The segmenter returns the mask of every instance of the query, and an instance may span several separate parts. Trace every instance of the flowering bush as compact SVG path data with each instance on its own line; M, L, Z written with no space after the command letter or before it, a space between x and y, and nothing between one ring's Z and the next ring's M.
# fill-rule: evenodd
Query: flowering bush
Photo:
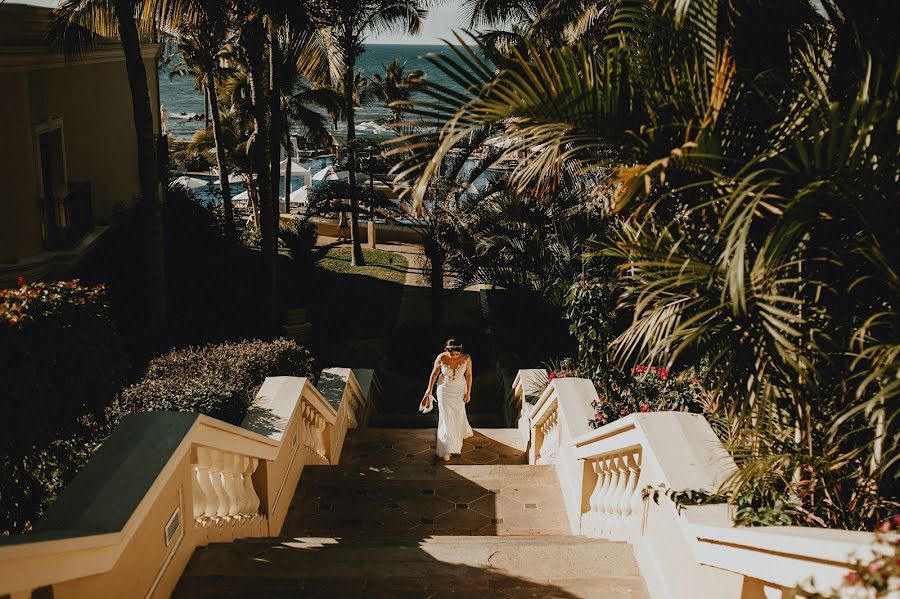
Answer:
M702 412L704 391L699 378L685 374L680 376L671 376L668 368L639 366L633 369L631 378L625 388L621 388L613 382L611 386L612 397L605 394L601 386L597 384L599 399L592 403L595 413L589 424L596 429L629 414L655 411L681 411Z

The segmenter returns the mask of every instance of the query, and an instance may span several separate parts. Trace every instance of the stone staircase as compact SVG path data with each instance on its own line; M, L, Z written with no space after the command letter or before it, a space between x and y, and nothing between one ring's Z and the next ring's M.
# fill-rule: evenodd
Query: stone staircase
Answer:
M528 465L525 449L517 429L476 429L476 435L465 442L462 453L446 463L436 463L433 451L435 429L367 429L351 431L345 442L340 465L305 467L280 538L242 540L226 544L213 544L196 551L173 596L178 597L533 597L635 599L647 597L631 548L628 544L571 536L554 467Z

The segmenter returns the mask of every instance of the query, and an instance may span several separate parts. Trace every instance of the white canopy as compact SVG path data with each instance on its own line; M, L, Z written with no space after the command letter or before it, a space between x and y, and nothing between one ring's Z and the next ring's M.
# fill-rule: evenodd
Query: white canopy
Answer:
M291 163L291 176L300 176L306 173L312 172L306 167L297 162L292 160ZM288 160L285 159L280 162L280 172L284 173L286 169Z
M345 170L335 172L336 178L344 180L349 182L349 171ZM357 173L355 178L357 183L363 183L368 181L368 176L363 173Z
M307 186L302 186L291 193L289 199L291 205L300 205L308 203L308 190Z
M209 185L209 181L184 175L186 176L181 176L175 179L174 183L190 189L195 189Z
M316 173L312 176L312 180L317 181L334 180L338 180L338 177L335 172L333 166L329 165Z

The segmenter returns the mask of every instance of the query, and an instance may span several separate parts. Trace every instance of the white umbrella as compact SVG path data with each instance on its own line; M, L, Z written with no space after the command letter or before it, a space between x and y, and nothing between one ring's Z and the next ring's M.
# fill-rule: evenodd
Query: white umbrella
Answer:
M310 173L309 169L295 161L291 160L291 176L300 176L306 173ZM285 159L280 162L280 172L284 173L287 166L287 159Z
M242 183L246 181L245 177L239 174L231 173L228 177L228 184L238 183ZM213 173L216 178L214 181L214 184L219 185L218 172L213 168Z
M336 177L343 180L349 181L349 171L343 170L335 173ZM363 173L357 173L355 178L357 183L363 183L368 181L368 176Z
M210 183L205 180L184 175L186 176L177 177L174 181L175 184L180 185L189 189L195 189L206 186Z
M317 181L334 180L338 180L338 177L335 173L333 166L327 166L313 175L311 180Z
M232 197L232 200L241 201L248 201L249 199L249 192L246 190Z
M296 205L307 204L308 202L308 190L307 186L302 186L296 190L291 193L289 199L291 205L298 204Z

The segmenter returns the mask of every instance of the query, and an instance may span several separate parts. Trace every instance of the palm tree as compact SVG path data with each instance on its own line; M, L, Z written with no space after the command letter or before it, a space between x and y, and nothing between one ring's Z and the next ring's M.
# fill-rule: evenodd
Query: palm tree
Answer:
M173 66L171 76L194 76L198 89L205 93L210 110L215 148L215 156L219 177L225 225L231 235L234 231L234 217L228 181L229 174L226 164L223 130L216 84L223 59L227 57L227 17L221 9L223 5L217 2L202 2L203 9L195 22L184 24L176 33L178 48L176 55L180 58L180 62Z
M136 17L141 11L143 3L138 0L65 0L53 11L49 37L54 43L63 45L67 52L78 52L80 47L89 46L98 37L118 36L125 56L125 64L131 95L136 141L139 182L141 198L137 208L141 211L146 263L142 266L147 278L146 294L150 301L148 319L152 323L164 323L166 316L166 301L163 235L162 204L156 141L153 131L153 121L146 69L141 53L140 34Z
M737 435L735 454L743 467L730 488L733 497L799 497L792 515L807 524L864 528L893 507L885 491L898 462L898 417L885 407L900 394L897 288L900 272L897 223L884 221L897 195L898 150L896 128L900 105L896 56L846 69L832 57L868 54L857 38L830 35L834 27L798 1L795 10L781 10L768 48L747 51L752 2L636 1L619 3L607 26L612 35L560 47L526 41L509 55L495 57L499 70L478 52L457 49L458 59L441 63L466 90L451 93L425 83L426 100L407 104L432 131L401 139L403 161L395 172L413 180L416 200L428 198L429 182L438 176L443 157L472 132L487 125L499 128L506 153L520 158L509 179L521 193L555 190L569 173L588 178L585 201L596 203L619 222L598 241L597 249L618 263L623 305L632 311L631 323L608 348L623 369L635 364L684 365L687 357L709 361L709 388Z
M365 264L358 233L359 209L355 178L357 167L355 135L354 101L356 65L358 58L364 51L363 45L369 34L399 29L410 34L417 33L425 12L419 0L321 0L312 7L318 22L327 34L334 52L340 57L347 131L348 163L351 203L352 264L356 266Z
M282 101L281 114L284 121L281 144L286 149L287 161L285 175L285 211L289 213L289 203L293 149L291 133L294 128L299 128L304 139L309 143L322 147L332 146L334 141L327 128L324 116L310 106L321 108L330 113L340 110L341 96L326 86L330 79L330 64L320 55L323 42L316 29L288 25L282 29L280 37L280 66L278 78L281 87L280 94Z
M372 93L383 102L391 111L391 122L398 123L402 121L404 115L402 102L409 101L416 88L424 77L424 71L416 70L404 74L405 63L396 59L384 67L383 74L377 73L372 76L370 84Z

